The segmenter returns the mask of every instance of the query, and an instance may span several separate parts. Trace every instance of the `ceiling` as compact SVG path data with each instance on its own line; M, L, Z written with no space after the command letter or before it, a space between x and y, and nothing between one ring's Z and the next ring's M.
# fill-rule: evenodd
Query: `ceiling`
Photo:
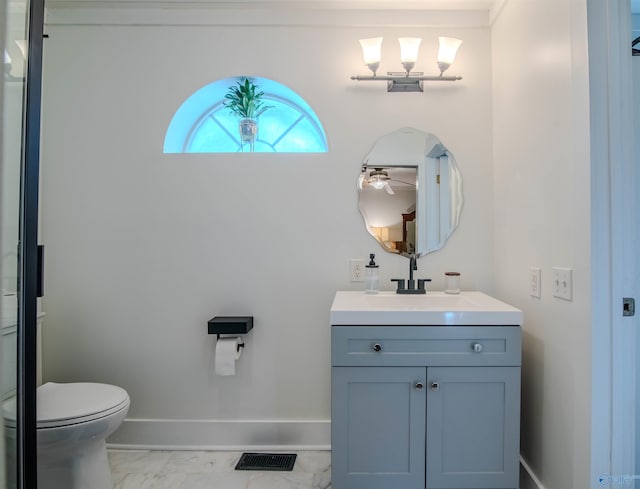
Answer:
M248 7L269 4L280 7L292 6L298 8L310 7L328 9L376 9L407 10L488 10L498 9L507 0L174 0L168 3L203 4L230 7ZM80 3L84 1L106 3L167 3L167 0L71 0L67 2L63 0L48 0L48 3ZM630 0L632 13L640 15L640 0ZM23 0L9 0L10 5L13 1L21 4Z

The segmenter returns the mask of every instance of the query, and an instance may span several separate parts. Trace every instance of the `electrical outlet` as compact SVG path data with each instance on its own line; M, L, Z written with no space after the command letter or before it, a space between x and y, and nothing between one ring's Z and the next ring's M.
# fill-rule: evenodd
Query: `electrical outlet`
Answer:
M365 266L365 259L350 259L350 282L364 282Z
M572 269L568 268L552 267L553 292L553 296L570 301L572 300Z
M537 298L541 298L541 269L537 267L530 267L529 284L529 290L530 296Z

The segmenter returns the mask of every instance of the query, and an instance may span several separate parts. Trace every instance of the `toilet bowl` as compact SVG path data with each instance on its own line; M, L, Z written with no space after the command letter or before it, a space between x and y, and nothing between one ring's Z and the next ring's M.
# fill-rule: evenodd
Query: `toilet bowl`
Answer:
M37 388L37 445L38 485L39 489L114 489L107 457L105 439L118 428L125 418L130 404L129 396L125 390L113 385L94 383L53 383L49 382ZM16 405L14 397L3 404L8 437L15 436Z

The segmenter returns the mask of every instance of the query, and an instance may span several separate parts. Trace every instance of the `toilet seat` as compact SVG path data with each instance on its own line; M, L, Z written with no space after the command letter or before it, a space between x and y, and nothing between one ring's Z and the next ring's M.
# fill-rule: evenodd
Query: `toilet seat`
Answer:
M49 382L38 388L37 421L37 428L51 428L81 423L101 418L116 412L129 405L129 397L126 391L118 386L96 383L75 383L61 384Z
M128 394L124 389L112 385L96 383L72 383L62 384L50 382L37 388L37 429L43 429L74 425L98 419L110 415L128 407L130 402ZM15 398L9 401L10 406L3 406L5 413L5 422L15 426Z

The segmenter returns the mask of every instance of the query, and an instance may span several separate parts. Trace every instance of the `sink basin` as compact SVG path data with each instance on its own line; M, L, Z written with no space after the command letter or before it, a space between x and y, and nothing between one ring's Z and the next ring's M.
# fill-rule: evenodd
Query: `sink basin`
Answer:
M332 325L522 325L522 311L481 292L462 292L456 295L450 295L443 292L429 292L424 295L400 295L393 292L383 292L373 295L358 291L338 291L331 308L330 317Z

